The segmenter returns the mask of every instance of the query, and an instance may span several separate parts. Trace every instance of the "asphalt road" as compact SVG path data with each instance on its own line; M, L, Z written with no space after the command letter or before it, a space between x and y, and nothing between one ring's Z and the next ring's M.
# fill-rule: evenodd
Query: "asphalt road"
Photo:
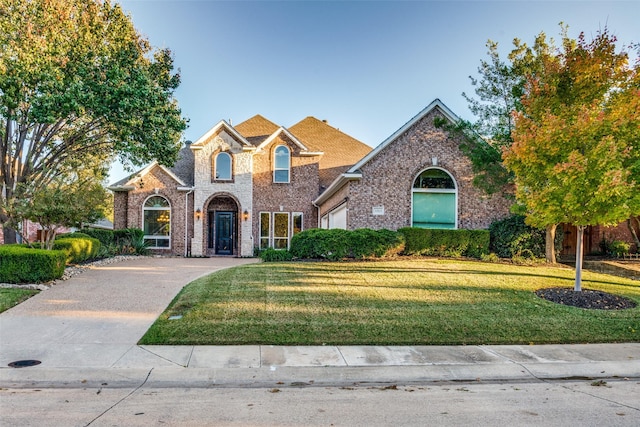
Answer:
M216 388L88 388L0 389L0 425L5 426L392 426L493 426L498 425L531 426L640 426L640 381L619 379L600 380L481 383L431 383L402 385L390 384L339 386L284 386L261 388L220 387Z

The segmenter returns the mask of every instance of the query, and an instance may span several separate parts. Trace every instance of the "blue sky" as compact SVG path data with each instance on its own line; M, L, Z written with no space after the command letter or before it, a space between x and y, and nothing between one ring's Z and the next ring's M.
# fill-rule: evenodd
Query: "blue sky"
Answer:
M569 25L569 35L575 38L583 30L589 37L606 26L619 39L619 46L640 41L640 1L435 1L224 1L202 0L118 0L123 9L129 13L138 31L147 37L153 46L171 48L183 82L175 94L184 115L190 122L183 139L195 140L223 118L238 124L258 113L287 128L309 115L326 121L374 148L437 97L462 118L473 120L461 92L474 93L468 76L475 75L481 59L486 59L486 39L497 41L505 57L515 37L530 43L540 31L559 39L559 21ZM112 170L109 181L113 182L127 175L118 164Z

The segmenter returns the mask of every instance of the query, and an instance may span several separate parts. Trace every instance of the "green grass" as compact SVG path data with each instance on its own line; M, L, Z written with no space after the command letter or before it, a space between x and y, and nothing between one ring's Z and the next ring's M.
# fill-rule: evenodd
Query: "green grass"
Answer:
M539 298L533 292L541 287L573 287L574 270L568 268L532 267L464 261L413 259L388 261L331 263L261 263L221 271L195 281L184 288L141 340L140 344L203 345L251 344L298 345L415 345L631 342L640 340L640 283L615 276L584 272L582 289L596 289L628 297L639 304L635 309L611 311L582 309L555 304ZM183 315L180 320L168 320L175 315Z
M5 311L38 293L38 291L34 290L21 289L13 288L0 288L0 313Z

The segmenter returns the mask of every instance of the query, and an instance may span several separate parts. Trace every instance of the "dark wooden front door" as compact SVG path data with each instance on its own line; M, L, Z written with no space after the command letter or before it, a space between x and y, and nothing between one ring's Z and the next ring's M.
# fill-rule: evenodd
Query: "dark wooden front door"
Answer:
M220 255L232 255L234 246L235 218L235 212L215 212L215 254Z

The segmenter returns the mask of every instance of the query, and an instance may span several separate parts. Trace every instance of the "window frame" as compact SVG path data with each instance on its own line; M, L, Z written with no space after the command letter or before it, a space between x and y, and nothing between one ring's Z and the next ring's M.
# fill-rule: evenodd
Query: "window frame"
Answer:
M172 214L171 202L168 198L155 194L146 198L142 206L142 229L145 233L143 237L145 243L149 243L153 242L153 245L148 246L149 249L161 249L166 250L171 249L171 238L172 232L171 228ZM160 212L165 210L170 215L166 222L168 226L168 234L164 235L158 234L146 234L147 212ZM162 199L166 202L167 206L155 207L157 206L147 206L147 203L154 198L158 198ZM158 241L167 242L166 246L159 246Z
M259 228L258 232L259 236L258 235L259 243L259 249L262 250L272 247L271 242L272 227L271 224L271 212L261 211L259 214ZM267 226L266 230L268 235L263 235L263 226L264 222L263 219L263 215L267 216L266 224ZM266 245L262 244L266 241Z
M291 182L291 151L289 147L285 145L280 144L275 147L273 153L273 183L283 184L287 184ZM278 150L282 148L287 151L287 164L286 168L284 167L278 166ZM277 177L277 172L287 171L287 176L286 180L279 180Z
M229 153L225 151L221 151L213 155L213 162L212 181L221 181L228 182L233 181L233 156ZM229 178L218 178L218 160L221 155L225 155L228 159L229 163Z
M280 249L288 249L289 247L291 235L291 224L290 219L291 217L290 212L273 212L272 217L272 247L277 250ZM286 236L276 236L276 217L281 215L286 215L286 226L284 229L286 232ZM286 242L285 247L277 247L277 242L282 242Z
M411 185L411 227L416 227L414 219L415 215L415 207L414 198L416 193L443 194L454 194L454 220L452 228L440 227L421 227L419 228L438 229L458 229L459 191L457 181L451 173L445 169L438 167L428 167L421 170L414 178ZM415 188L415 184L419 177L429 170L438 170L444 172L452 181L454 188ZM419 223L422 224L429 224L427 223Z

